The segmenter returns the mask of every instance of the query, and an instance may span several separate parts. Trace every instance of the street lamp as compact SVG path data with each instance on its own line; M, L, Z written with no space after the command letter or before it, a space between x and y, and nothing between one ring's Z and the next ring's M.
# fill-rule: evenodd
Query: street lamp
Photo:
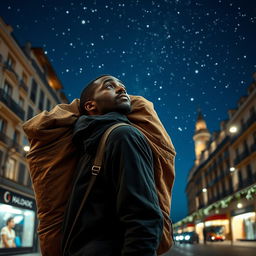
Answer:
M242 203L238 203L237 205L237 209L238 207L239 209L243 207Z
M204 192L207 192L207 188L203 188L202 191L202 192L206 193Z
M31 147L27 145L26 144L23 148L25 152L29 152L30 148Z
M236 170L235 167L230 167L230 172L234 172Z
M233 125L229 128L229 132L233 134L237 133L238 129L238 127L234 125Z

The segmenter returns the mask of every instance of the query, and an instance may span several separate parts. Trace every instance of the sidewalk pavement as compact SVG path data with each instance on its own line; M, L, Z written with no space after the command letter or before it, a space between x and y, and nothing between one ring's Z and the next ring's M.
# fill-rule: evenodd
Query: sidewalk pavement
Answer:
M205 243L208 245L231 245L235 246L252 247L256 247L256 241L233 241L233 242L232 244L230 240L224 240L226 241L210 242ZM203 244L203 241L200 241L200 244Z

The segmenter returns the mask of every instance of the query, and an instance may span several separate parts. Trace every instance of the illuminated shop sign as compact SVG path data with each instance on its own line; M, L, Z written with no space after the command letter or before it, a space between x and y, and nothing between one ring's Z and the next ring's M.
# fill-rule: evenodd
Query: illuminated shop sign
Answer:
M2 188L0 188L0 203L2 203L19 207L27 209L35 210L35 201L32 199L24 196Z

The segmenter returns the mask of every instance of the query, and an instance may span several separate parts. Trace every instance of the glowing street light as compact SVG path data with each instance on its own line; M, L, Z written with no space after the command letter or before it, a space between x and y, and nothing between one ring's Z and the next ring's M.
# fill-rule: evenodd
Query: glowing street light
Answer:
M235 171L235 167L230 167L230 172L234 172Z
M23 147L24 151L27 152L30 150L30 146L27 146L27 145Z
M236 133L237 133L238 129L237 126L233 126L235 125L231 126L229 129L229 132L233 134Z
M206 193L204 192L207 192L207 188L203 188L202 191L202 192Z
M237 209L238 207L239 209L243 207L242 203L238 203L237 205Z

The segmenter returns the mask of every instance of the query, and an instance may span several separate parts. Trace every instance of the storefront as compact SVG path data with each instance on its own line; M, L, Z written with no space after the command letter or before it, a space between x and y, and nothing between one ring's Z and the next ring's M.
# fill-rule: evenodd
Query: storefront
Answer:
M204 239L203 232L204 226L204 222L203 224L202 220L198 221L200 220L196 221L195 228L195 232L197 233L199 237L199 241L202 242Z
M256 240L256 217L255 210L253 205L247 206L249 207L233 210L231 214L232 216L231 220L232 226L233 237L233 241L247 241Z
M205 224L204 230L207 242L208 241L223 241L227 239L227 237L230 237L230 235L229 220L227 214L215 214L205 218L204 226Z
M23 195L14 191L0 187L0 231L4 236L4 242L1 234L0 245L0 255L14 255L20 253L27 253L36 251L37 244L36 227L37 226L36 219L36 205L34 199ZM7 238L11 236L9 235L14 236L14 239L9 238L9 241ZM11 249L6 247L11 246ZM9 243L9 245L6 244Z

